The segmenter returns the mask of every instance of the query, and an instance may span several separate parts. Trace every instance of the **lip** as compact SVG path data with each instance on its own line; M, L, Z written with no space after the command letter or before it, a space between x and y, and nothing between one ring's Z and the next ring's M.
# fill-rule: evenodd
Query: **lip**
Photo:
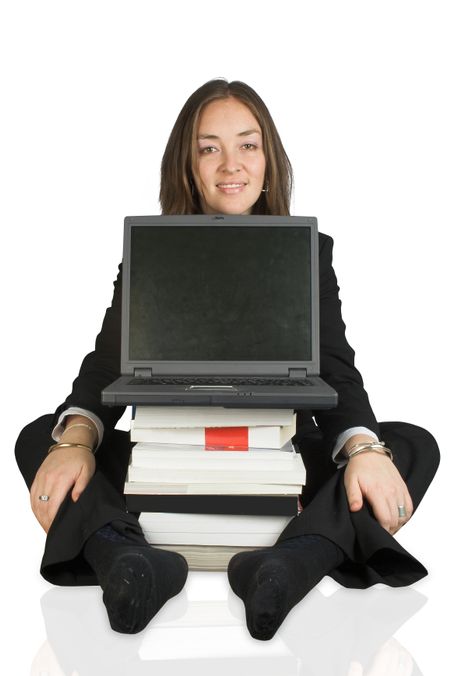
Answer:
M235 194L241 192L245 188L247 184L243 182L222 182L215 185L222 192L226 194Z

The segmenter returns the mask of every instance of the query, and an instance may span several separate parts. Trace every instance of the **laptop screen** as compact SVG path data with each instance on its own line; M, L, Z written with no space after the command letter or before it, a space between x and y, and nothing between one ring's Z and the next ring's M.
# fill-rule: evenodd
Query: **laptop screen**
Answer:
M256 225L254 219L252 225L189 224L185 225L131 225L129 247L129 331L128 358L130 362L167 361L270 361L303 362L312 359L311 280L311 228L276 225Z

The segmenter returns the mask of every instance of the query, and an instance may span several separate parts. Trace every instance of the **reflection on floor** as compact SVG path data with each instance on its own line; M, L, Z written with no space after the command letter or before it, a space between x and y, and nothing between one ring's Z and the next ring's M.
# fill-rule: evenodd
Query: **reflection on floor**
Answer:
M143 674L155 676L178 674L185 676L228 676L233 673L249 676L329 676L419 676L420 672L412 657L392 635L426 603L426 597L411 588L397 589L378 587L363 591L339 588L328 596L316 588L290 614L274 638L266 643L252 639L247 631L242 602L229 590L227 598L212 600L210 592L203 593L207 579L203 576L220 574L191 573L189 585L163 608L144 631L134 636L119 635L110 629L102 602L100 588L52 588L40 599L48 637L32 663L31 676L135 676Z

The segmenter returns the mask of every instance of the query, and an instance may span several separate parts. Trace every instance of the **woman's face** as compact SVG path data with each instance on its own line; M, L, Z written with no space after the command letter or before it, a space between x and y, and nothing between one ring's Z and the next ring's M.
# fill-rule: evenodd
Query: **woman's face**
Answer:
M200 114L197 139L197 168L193 170L196 187L200 195L200 203L205 214L221 213L226 214L250 214L253 206L259 198L263 188L266 164L262 142L262 131L256 119L247 106L234 97L210 102Z

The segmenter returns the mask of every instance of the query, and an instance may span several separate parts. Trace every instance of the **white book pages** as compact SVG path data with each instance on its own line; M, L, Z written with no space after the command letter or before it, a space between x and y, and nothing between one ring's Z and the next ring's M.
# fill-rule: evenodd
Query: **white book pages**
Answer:
M162 545L154 545L155 547L169 551L177 552L184 556L188 564L190 570L223 571L227 570L228 564L231 558L237 553L259 549L259 547L231 546L217 545L218 546L204 545L183 545L166 544Z
M124 486L124 494L137 495L248 495L279 495L296 496L300 494L302 490L302 485L293 483L276 484L268 483L243 483L238 485L222 483L199 483L195 484L177 483L162 483L143 481L131 481L127 480Z
M292 516L250 515L193 514L188 513L144 512L139 516L139 521L143 529L153 533L165 532L165 533L181 531L192 533L198 532L207 533L235 533L239 532L270 533L279 533L291 521Z
M222 469L215 470L173 469L155 469L130 466L128 470L128 481L143 481L159 483L186 483L193 484L210 483L225 484L229 483L234 484L269 482L273 484L282 483L291 483L305 485L305 471L302 466L284 471L280 469L275 470L246 469L235 471L229 471Z
M260 459L250 459L243 457L218 457L210 456L198 458L188 457L169 457L165 456L141 458L133 456L131 465L135 468L161 469L197 469L200 471L218 471L222 470L238 472L248 470L259 470L272 471L282 470L287 472L297 470L302 465L297 460L296 453L284 460L258 458Z
M266 547L273 546L277 540L280 534L282 529L275 533L254 533L250 532L244 533L193 533L177 532L163 533L159 532L154 534L148 531L143 530L144 535L150 544L160 545L165 544L178 545L176 544L213 545L242 546L249 547Z
M165 456L169 454L173 457L179 456L186 457L204 457L208 456L221 457L251 457L263 455L266 458L278 458L283 459L291 454L296 452L292 441L288 440L281 448L277 449L251 447L246 450L237 450L219 449L207 450L204 445L178 444L166 443L137 442L133 447L132 452L132 456L141 458L148 457Z
M292 409L234 409L221 407L145 406L136 406L133 427L140 427L219 427L269 425L291 425L297 416Z

